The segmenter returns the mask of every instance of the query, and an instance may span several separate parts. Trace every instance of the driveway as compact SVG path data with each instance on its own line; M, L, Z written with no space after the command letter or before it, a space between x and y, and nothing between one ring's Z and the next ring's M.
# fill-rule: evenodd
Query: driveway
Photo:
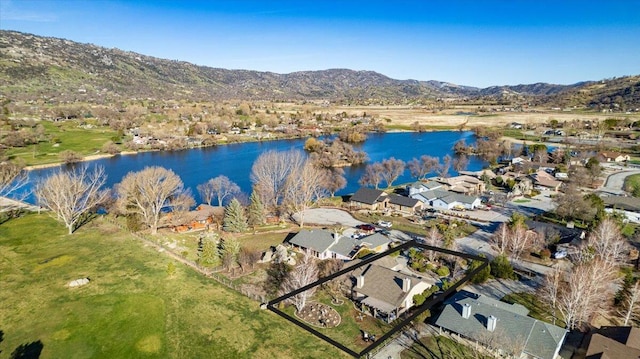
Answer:
M354 227L365 223L355 219L346 211L337 209L319 208L304 210L304 222L310 224L331 226L332 225L340 225L346 227ZM299 219L299 214L295 214L294 218L297 222Z
M346 228L342 234L348 236L358 231L354 228L365 223L354 218L347 212L343 210L326 208L316 208L312 209L309 209L304 212L304 219L305 223L323 226L329 226L338 225ZM391 229L390 232L389 238L394 241L404 242L412 239L410 236L403 232ZM297 222L299 214L295 214L294 218Z

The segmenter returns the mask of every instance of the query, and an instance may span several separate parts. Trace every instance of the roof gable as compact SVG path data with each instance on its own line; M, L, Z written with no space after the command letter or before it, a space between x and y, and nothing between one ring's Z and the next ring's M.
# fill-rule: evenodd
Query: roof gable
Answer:
M324 230L309 230L303 229L288 241L289 243L295 245L299 247L305 248L312 249L320 253L326 251L334 242L334 234L328 231Z
M351 201L363 203L372 205L379 201L380 197L385 195L383 191L364 187L358 190L351 198Z
M566 330L562 328L528 317L526 308L512 305L483 296L461 291L448 301L442 312L437 319L435 324L439 326L462 335L485 343L493 335L513 343L519 342L523 344L523 352L539 358L552 359L559 345L563 342ZM487 319L491 316L497 317L498 322L493 333L487 329ZM471 308L471 316L465 319L462 315L462 309L465 304L469 304Z
M393 307L397 308L401 306L406 297L411 291L415 287L421 283L426 283L430 286L436 284L433 279L404 274L378 265L371 264L358 268L353 273L354 277L364 275L364 285L360 288L353 288L359 293L365 295L378 301L382 304L388 304L388 307ZM407 293L402 290L404 278L410 278L410 289Z

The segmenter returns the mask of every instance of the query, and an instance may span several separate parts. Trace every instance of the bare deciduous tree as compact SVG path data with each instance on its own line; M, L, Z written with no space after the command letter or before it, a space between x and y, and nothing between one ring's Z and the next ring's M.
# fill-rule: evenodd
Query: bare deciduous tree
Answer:
M118 206L123 213L130 214L137 214L141 216L142 220L151 230L153 234L157 233L158 226L160 215L163 210L172 209L182 205L177 199L181 198L184 200L190 197L186 196L183 183L179 176L171 170L156 166L149 167L137 172L129 172L116 187L118 197Z
M511 234L510 235L510 230L506 223L502 223L494 233L490 239L490 242L498 252L500 254L506 254L509 247L510 238Z
M375 189L378 189L380 184L383 180L382 173L384 169L380 163L374 163L366 166L363 174L359 180L359 184L366 186L374 186Z
M306 251L300 261L287 276L282 284L282 293L288 293L303 287L317 281L318 277L318 268L313 257ZM308 299L315 293L316 287L314 287L293 296L289 299L294 305L298 311L302 310L306 305Z
M438 166L439 162L438 158L430 156L424 155L418 159L414 158L406 164L412 176L418 179L423 179L430 173L435 170Z
M405 162L392 157L382 161L381 166L382 164L383 171L381 171L381 175L382 179L386 182L388 188L392 186L394 181L404 172L405 168Z
M326 172L326 174L323 179L323 187L327 189L327 190L332 198L338 190L342 189L347 185L347 181L344 175L345 173L343 169L339 167L336 167Z
M260 194L263 204L270 210L277 210L284 198L286 183L290 173L298 171L302 166L304 162L303 154L299 151L286 151L288 152L268 151L263 153L257 158L252 167L252 171L250 177L256 191Z
M443 243L443 237L442 235L436 226L432 226L429 230L424 238L425 244L435 247L441 247ZM431 250L426 250L425 253L426 258L431 262L435 261L439 252Z
M623 325L627 326L630 321L638 317L638 304L640 301L640 281L636 281L631 287L627 289L624 295L622 302L621 314L623 319Z
M0 163L0 197L13 197L20 192L20 190L26 186L28 182L28 174L23 170L23 166L14 162L4 161ZM21 201L29 193L23 193L20 198L14 198ZM12 207L8 204L3 204L2 207Z
M546 304L550 307L552 311L553 323L555 326L557 315L556 311L557 309L557 303L560 293L561 287L563 283L563 273L559 268L555 268L555 269L548 273L546 275L541 286L539 287L538 292L539 297L542 302Z
M608 302L605 298L612 298L612 292L611 282L615 280L616 268L603 260L594 259L587 262L580 263L571 270L565 277L565 283L561 286L560 293L557 300L557 309L563 316L567 329L574 329L583 326L591 319L594 314L604 310Z
M618 225L613 219L604 219L590 234L588 237L588 245L600 259L613 265L619 265L623 260L628 248L626 240L622 236Z
M467 155L462 154L457 156L453 159L453 167L456 172L458 172L462 171L466 169L469 163L469 160Z
M217 198L218 206L222 206L225 199L232 195L240 193L241 189L237 184L233 182L226 176L220 174L220 176L213 178L208 181L197 186L197 189L203 199L211 206L214 197Z
M451 156L447 154L442 158L442 162L438 164L436 171L439 177L448 177L449 175L449 171L451 167L452 163L452 158Z
M59 171L40 181L36 184L35 193L40 205L50 210L56 217L60 221L67 227L69 234L72 234L80 222L88 212L95 208L106 199L108 191L101 189L107 179L103 167L95 167L92 172L83 166L76 170L65 172Z
M289 174L285 187L284 202L289 209L294 213L298 213L299 217L299 224L302 228L304 224L304 212L310 206L312 202L326 195L326 190L323 185L326 174L326 170L320 168L316 166L308 159L302 167L297 168Z

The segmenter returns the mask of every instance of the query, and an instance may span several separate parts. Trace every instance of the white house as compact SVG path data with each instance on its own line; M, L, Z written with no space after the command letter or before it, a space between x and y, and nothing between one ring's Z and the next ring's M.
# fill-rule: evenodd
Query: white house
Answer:
M325 230L309 230L303 229L288 241L296 249L303 251L307 251L313 256L321 260L333 258L347 261L355 258L361 250L366 249L378 253L382 252L389 249L390 239L379 233L375 233L371 235L357 239L345 236Z

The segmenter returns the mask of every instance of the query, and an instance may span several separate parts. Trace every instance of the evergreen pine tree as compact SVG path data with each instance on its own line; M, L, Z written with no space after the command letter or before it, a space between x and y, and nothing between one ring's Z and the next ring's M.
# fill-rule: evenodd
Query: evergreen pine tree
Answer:
M257 192L254 190L250 197L250 203L248 209L248 223L253 227L264 224L265 219L264 216L264 206Z
M211 266L217 266L221 264L220 255L218 249L218 240L214 238L201 238L200 243L199 252L199 256L198 260L200 264Z
M234 198L225 209L225 214L224 218L223 229L228 232L243 232L247 230L247 219L244 213L244 209L238 200Z

